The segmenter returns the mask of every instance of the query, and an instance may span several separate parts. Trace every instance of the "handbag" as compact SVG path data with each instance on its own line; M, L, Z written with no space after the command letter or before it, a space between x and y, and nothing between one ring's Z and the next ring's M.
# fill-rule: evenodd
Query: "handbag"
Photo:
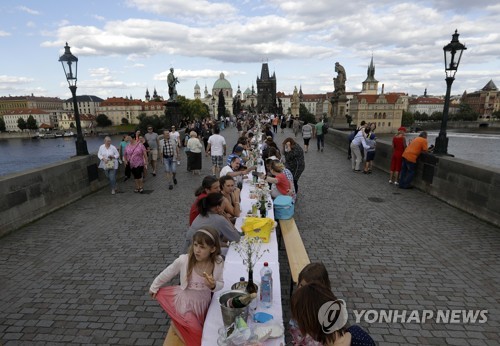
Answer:
M114 169L114 159L112 159L108 160L105 164L105 169L108 170Z

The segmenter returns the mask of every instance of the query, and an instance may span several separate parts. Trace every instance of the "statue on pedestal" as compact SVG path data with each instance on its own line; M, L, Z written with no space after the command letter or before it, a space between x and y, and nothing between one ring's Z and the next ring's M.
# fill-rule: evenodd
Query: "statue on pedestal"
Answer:
M300 98L298 92L297 87L295 86L292 98L291 110L291 114L293 118L297 118L299 117L300 103Z
M335 62L335 72L337 72L337 76L334 80L334 97L333 95L334 100L339 100L339 98L345 94L346 73L344 68L339 62Z
M180 83L179 82L178 80L179 79L174 76L174 68L170 68L170 73L168 74L167 81L168 86L169 100L167 101L171 101L176 102L177 97L176 84Z

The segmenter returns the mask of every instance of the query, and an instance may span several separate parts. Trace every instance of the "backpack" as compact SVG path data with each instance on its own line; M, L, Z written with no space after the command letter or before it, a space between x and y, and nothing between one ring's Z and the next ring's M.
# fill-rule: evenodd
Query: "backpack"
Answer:
M323 134L327 134L328 132L328 126L325 122L322 127L322 132Z

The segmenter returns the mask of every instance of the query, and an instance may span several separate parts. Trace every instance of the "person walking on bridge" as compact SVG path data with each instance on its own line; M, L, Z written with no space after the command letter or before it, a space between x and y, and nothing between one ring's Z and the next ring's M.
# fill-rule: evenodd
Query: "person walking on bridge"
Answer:
M126 148L124 156L125 164L129 163L130 165L131 171L134 177L135 187L134 192L139 193L143 193L143 175L144 167L147 162L147 153L146 149L142 143L136 138L135 133L131 134L131 139L130 144Z
M172 184L177 184L176 173L176 161L179 157L179 147L177 142L175 138L173 138L168 130L164 130L164 134L163 138L160 142L160 151L162 154L162 161L164 165L166 174L167 181L169 185L169 190L174 189Z

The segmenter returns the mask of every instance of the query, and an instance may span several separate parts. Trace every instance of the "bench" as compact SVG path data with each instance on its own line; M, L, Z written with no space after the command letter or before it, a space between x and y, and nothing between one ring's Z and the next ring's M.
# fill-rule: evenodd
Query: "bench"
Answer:
M185 344L183 342L177 335L174 331L174 329L171 325L170 327L167 334L167 335L163 344L163 346L185 346Z
M284 242L288 259L291 275L290 296L292 295L294 284L298 284L298 278L299 274L306 265L310 263L308 255L301 238L299 231L293 218L286 220L279 220L281 236Z

